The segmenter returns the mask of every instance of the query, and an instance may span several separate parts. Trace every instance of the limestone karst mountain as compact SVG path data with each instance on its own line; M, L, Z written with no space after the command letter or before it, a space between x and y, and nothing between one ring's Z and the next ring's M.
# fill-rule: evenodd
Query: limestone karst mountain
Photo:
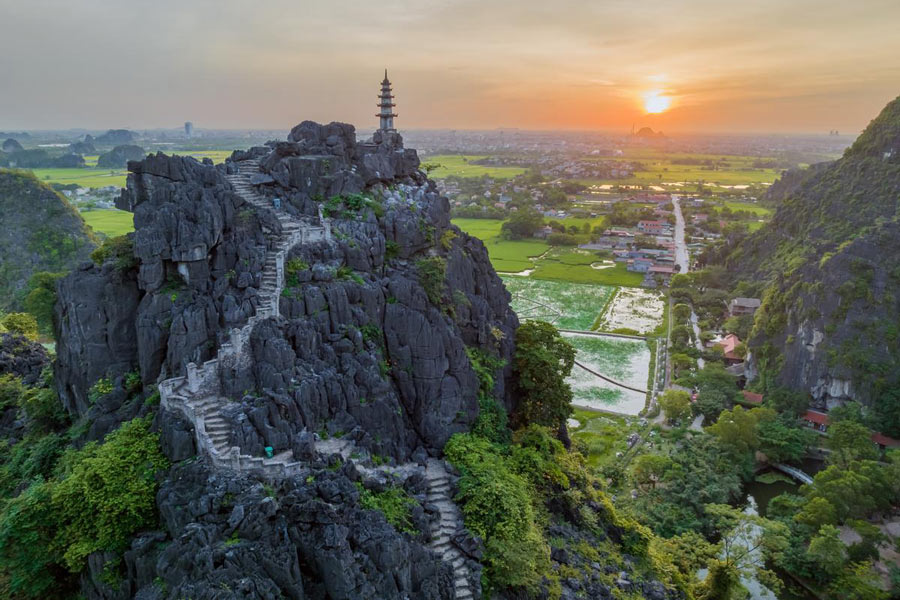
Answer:
M900 435L900 402L896 393L900 361L900 338L897 333L897 315L900 310L900 204L900 97L889 104L839 160L788 174L772 188L772 196L781 202L773 221L736 246L725 263L737 277L756 280L764 294L750 346L753 366L759 376L794 389L809 392L819 407L853 399L873 406L887 434Z
M58 272L67 271L87 259L98 242L76 210L62 195L27 172L0 169L0 210L3 225L0 230L0 309L21 308L28 282L33 274L42 271Z
M652 600L684 598L676 583L659 581L648 553L649 531L617 513L582 465L541 427L525 431L511 444L504 413L516 409L515 337L519 322L482 243L449 224L449 206L395 131L379 131L368 142L357 142L351 125L303 122L285 140L234 153L223 165L157 154L129 164L129 179L117 205L134 213L135 232L126 239L109 240L95 255L99 264L85 264L59 283L55 385L82 441L116 438L124 428L151 418L171 468L160 474L155 500L160 526L88 556L77 588L85 598L291 598L464 600L485 597L484 581L495 598L541 597L556 590L561 598L610 597L612 586ZM498 454L481 467L497 515L515 529L511 537L485 540L466 528L460 503L460 473L444 458L445 445L487 421L523 461L551 460L552 484L538 468L534 484L500 466L515 459ZM466 443L491 449L489 438L470 436L457 444L457 456Z

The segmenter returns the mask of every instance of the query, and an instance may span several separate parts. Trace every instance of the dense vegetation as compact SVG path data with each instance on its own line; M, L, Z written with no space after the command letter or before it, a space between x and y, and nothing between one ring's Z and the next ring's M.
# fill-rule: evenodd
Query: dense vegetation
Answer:
M46 280L29 282L35 273L44 272L56 273L66 271L87 258L98 241L74 208L63 196L27 172L0 170L0 209L4 215L0 241L0 310L21 309L27 296L37 289L46 288Z

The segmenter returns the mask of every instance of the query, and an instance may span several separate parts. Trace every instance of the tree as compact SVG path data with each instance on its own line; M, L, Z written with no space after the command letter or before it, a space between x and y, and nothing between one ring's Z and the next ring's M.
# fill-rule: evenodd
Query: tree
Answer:
M691 399L689 393L681 390L669 389L664 392L660 397L659 404L665 414L668 421L673 423L690 417L691 411Z
M706 418L707 422L715 422L719 416L727 407L729 400L728 396L721 390L713 388L713 389L699 391L696 404L698 409Z
M814 497L806 502L800 511L795 514L794 519L798 522L806 525L817 531L827 525L833 525L837 523L837 513L835 507L826 499L822 497Z
M515 368L522 395L516 416L520 425L536 424L559 429L571 413L572 391L566 380L574 365L575 349L561 337L556 328L546 322L529 320L519 327L516 334Z
M519 210L512 214L508 221L504 222L501 228L501 233L505 238L514 240L533 237L534 233L543 225L543 216L533 208L527 207Z
M716 436L724 446L736 454L741 454L755 451L759 445L759 441L757 428L760 422L766 420L774 420L776 415L773 410L766 408L757 408L745 410L740 406L735 406L733 410L726 410L722 412L717 422L705 429L710 433Z
M835 526L826 524L819 528L817 535L810 542L808 553L817 566L827 574L834 575L842 569L847 559L847 551L846 547L839 537L839 531Z
M632 468L632 476L639 487L646 488L655 488L657 484L663 477L667 469L671 466L672 462L668 457L657 454L642 454L634 460Z
M53 315L54 305L57 299L56 286L59 279L64 276L64 273L39 272L32 275L28 284L29 292L24 301L25 309L34 316L37 322L40 332L46 335L52 334L53 328Z
M832 597L844 600L887 600L889 594L880 588L880 577L872 570L870 562L853 563L843 570L828 588Z
M38 336L38 323L33 315L26 313L9 313L0 320L0 325L10 332L20 334L31 340L36 340Z
M829 427L826 445L832 452L828 457L829 463L838 465L847 468L851 462L859 460L875 460L878 456L877 450L871 439L871 433L867 427L856 421L847 419L832 423Z
M689 346L691 339L691 330L686 326L680 325L673 328L671 334L671 339L673 346L680 347Z
M720 600L732 598L740 589L740 577L756 577L768 586L778 588L778 577L764 567L767 561L777 561L788 546L789 530L784 524L752 514L745 513L728 505L720 504L706 505L706 511L715 524L716 531L721 540L719 558L710 562L708 578L701 584L697 597L710 600Z
M787 421L782 417L772 420L761 421L757 427L760 450L773 462L794 461L799 461L804 457L809 446L813 444L817 435L806 427L798 426L793 420Z
M683 353L671 353L671 360L673 368L678 372L686 371L692 368L696 365L695 359L688 355Z

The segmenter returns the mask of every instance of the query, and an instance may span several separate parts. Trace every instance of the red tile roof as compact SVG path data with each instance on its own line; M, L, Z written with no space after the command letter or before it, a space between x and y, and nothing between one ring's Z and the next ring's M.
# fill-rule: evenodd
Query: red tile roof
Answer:
M737 336L733 334L729 334L717 344L722 347L725 358L736 360L742 359L735 353L735 349L741 342Z
M807 410L803 418L811 422L822 425L827 425L831 422L827 414L816 411L811 410Z
M761 394L756 393L745 390L741 391L745 401L754 404L761 404L763 400L764 396Z
M871 436L872 441L877 444L884 446L888 448L900 448L900 441L889 437L875 431Z

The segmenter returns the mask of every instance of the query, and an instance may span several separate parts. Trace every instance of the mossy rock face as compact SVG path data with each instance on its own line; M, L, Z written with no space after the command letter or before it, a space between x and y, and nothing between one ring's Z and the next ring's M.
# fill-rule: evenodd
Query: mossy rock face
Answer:
M0 231L0 311L21 308L30 278L34 273L45 271L55 272L66 271L87 260L97 244L97 239L72 205L60 194L28 172L0 169L0 211L4 224Z
M724 260L735 283L751 281L766 287L750 338L751 368L763 381L810 393L814 403L822 408L853 399L873 407L887 431L900 436L900 415L893 391L900 382L900 335L895 319L900 307L900 233L900 97L889 104L839 160L788 173L769 191L768 200L780 204L772 221L736 245Z

